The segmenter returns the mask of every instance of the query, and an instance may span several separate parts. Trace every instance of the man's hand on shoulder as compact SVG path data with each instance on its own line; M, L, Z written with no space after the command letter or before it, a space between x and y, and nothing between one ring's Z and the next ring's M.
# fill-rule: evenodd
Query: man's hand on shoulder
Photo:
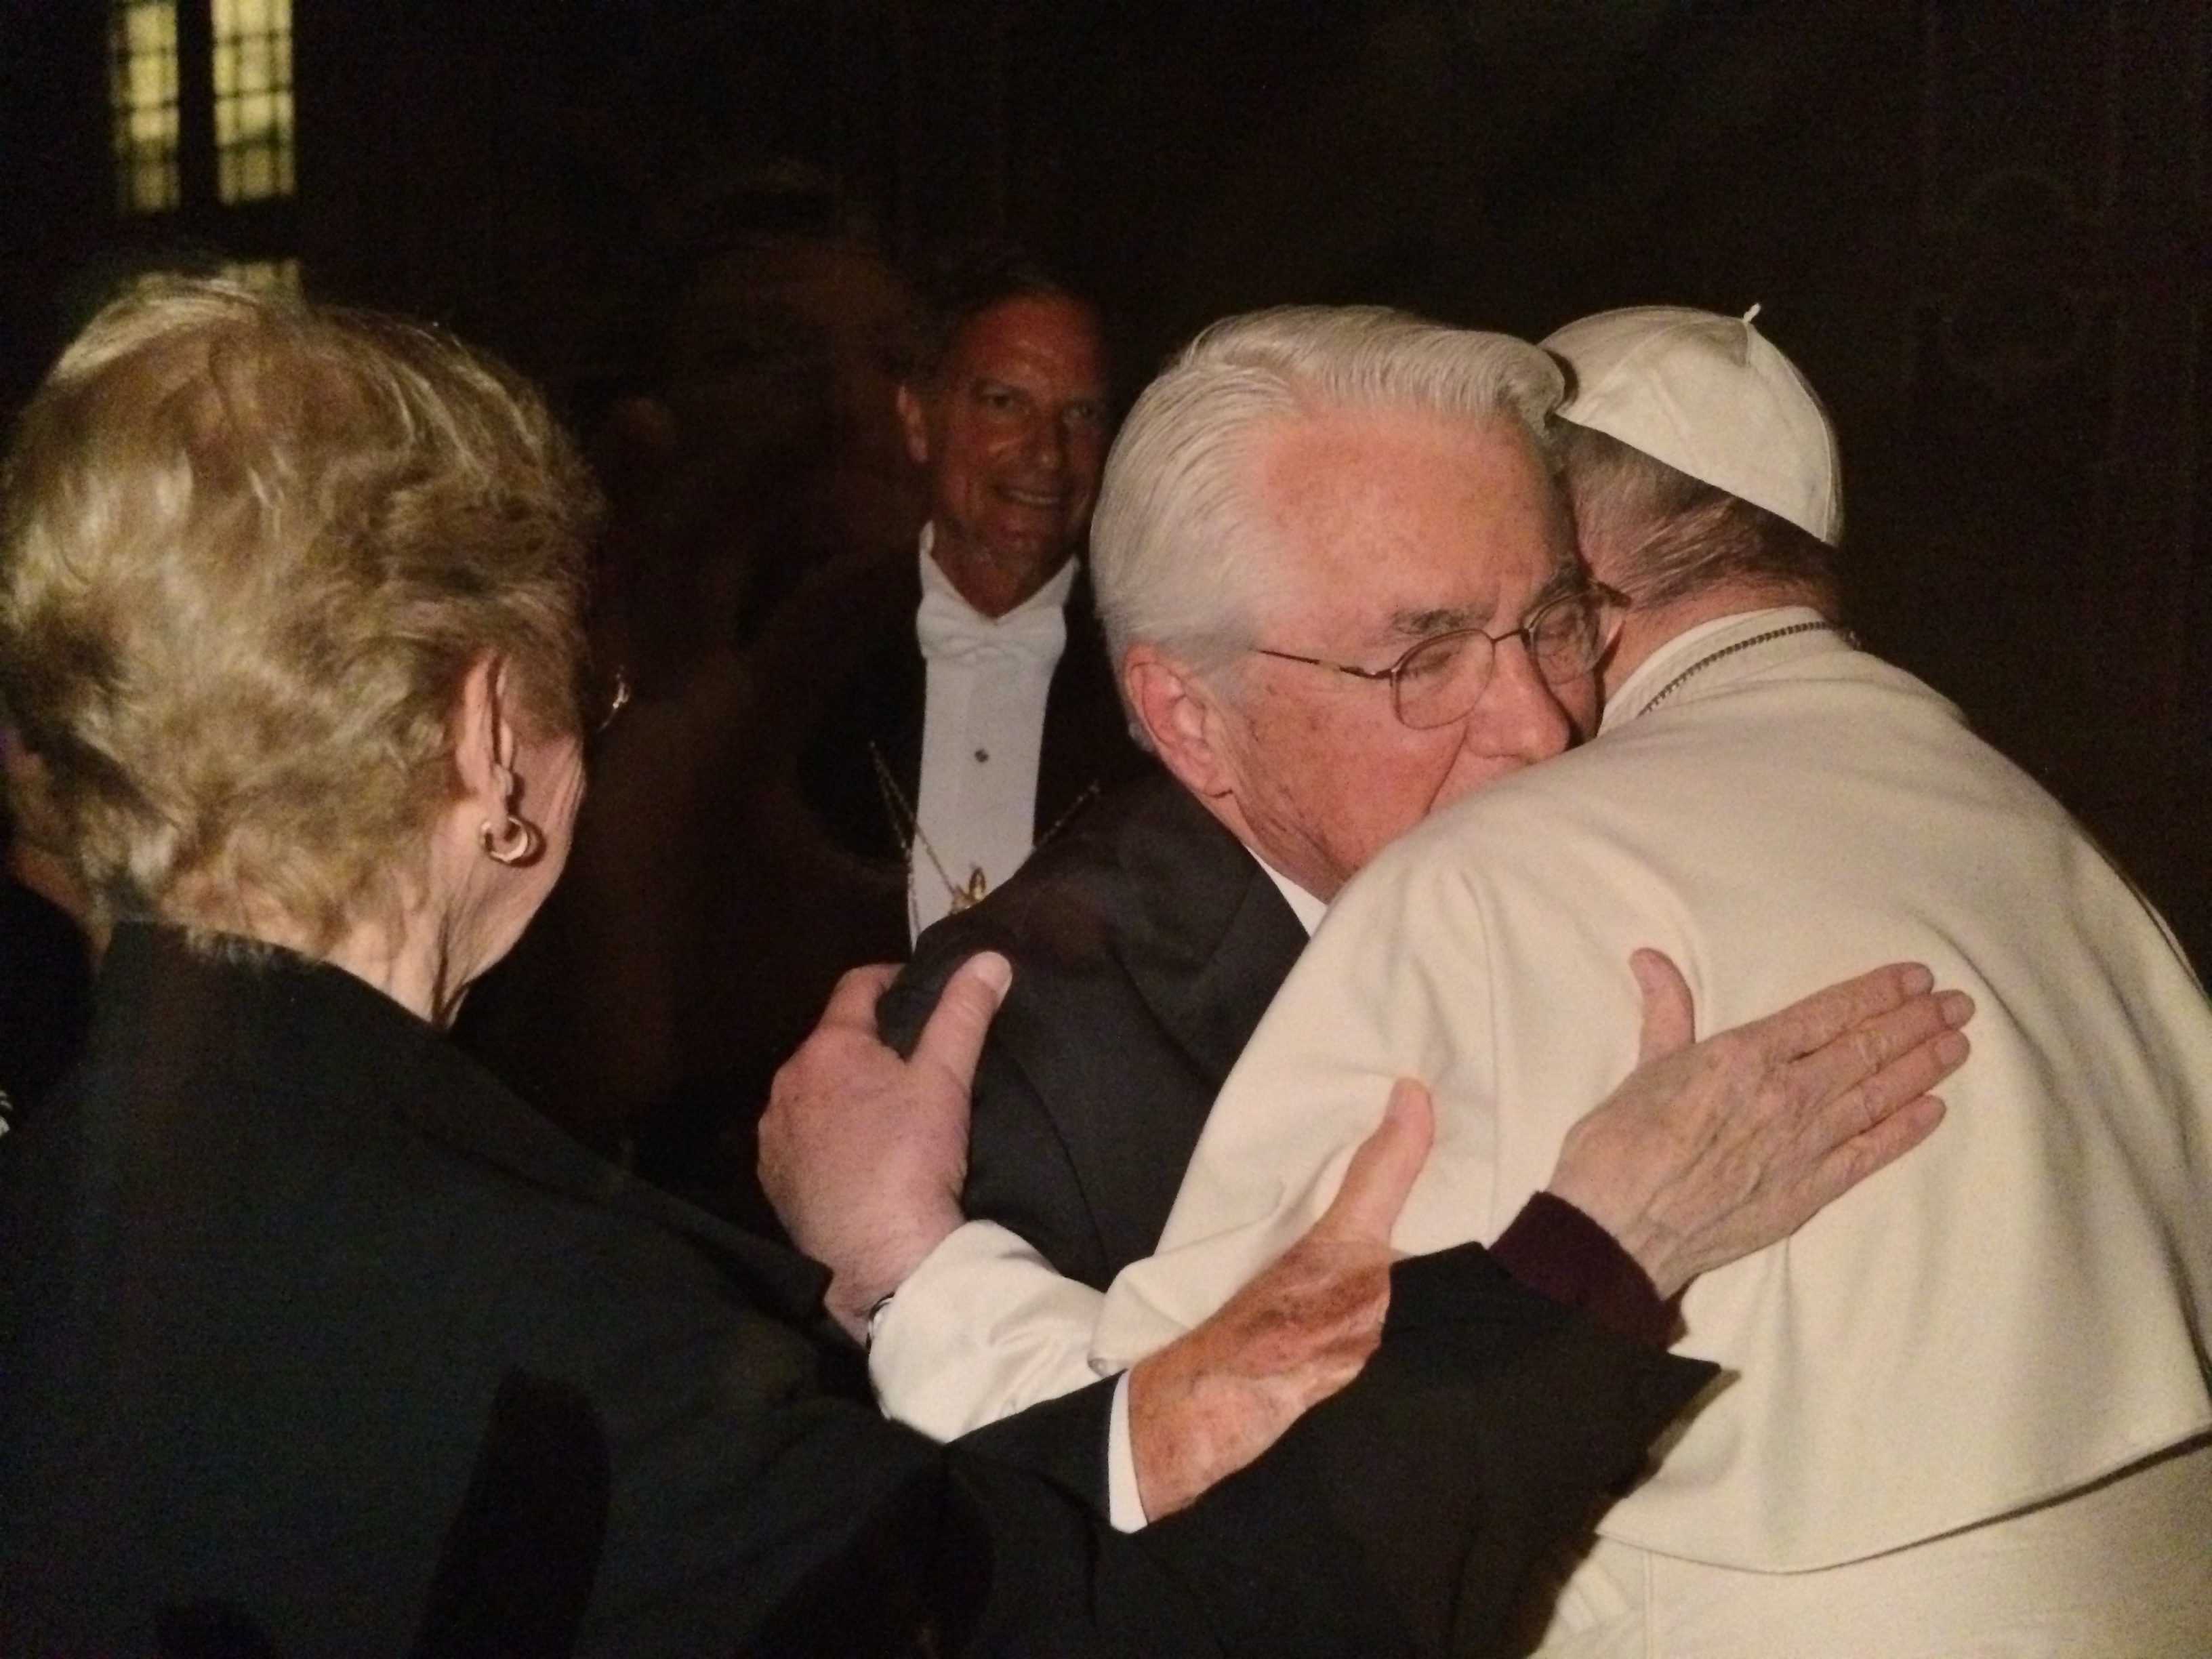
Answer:
M849 1334L864 1340L867 1315L963 1219L958 1200L966 1170L969 1090L986 1033L1011 981L1012 969L1003 957L985 951L971 958L951 976L909 1060L902 1060L878 1039L875 1004L897 970L886 965L853 969L842 978L818 1026L776 1076L759 1132L762 1185L795 1244L832 1270L825 1304Z
M1568 1132L1548 1189L1607 1229L1650 1276L1662 1297L1672 1297L1697 1276L1787 1237L1835 1198L1921 1143L1941 1122L1944 1105L1926 1092L1965 1061L1968 1043L1959 1030L1972 1014L1972 1001L1959 991L1936 992L1926 968L1895 963L1823 990L1771 1016L1694 1043L1691 994L1672 962L1656 951L1641 951L1631 960L1645 1004L1639 1065L1621 1086Z

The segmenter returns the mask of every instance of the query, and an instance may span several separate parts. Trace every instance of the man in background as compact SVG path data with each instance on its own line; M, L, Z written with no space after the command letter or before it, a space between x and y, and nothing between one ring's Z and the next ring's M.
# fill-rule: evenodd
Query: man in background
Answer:
M1080 562L1111 419L1107 356L1096 309L1023 258L998 250L948 266L926 305L863 243L791 236L755 237L714 257L685 288L671 325L665 408L671 458L612 526L603 656L627 669L635 697L599 746L569 879L464 1030L502 1074L548 1110L659 1182L767 1231L776 1224L754 1183L754 1126L775 1071L812 1026L840 974L860 963L904 958L918 927L1004 878L1112 782L1150 766L1128 739ZM920 509L902 518L898 473Z
M917 552L882 571L882 631L811 728L798 762L799 795L835 845L898 873L903 939L883 928L884 947L854 959L893 959L929 924L975 902L1007 878L1105 787L1140 770L1103 653L1082 557L1113 421L1107 349L1096 308L1022 257L1000 251L950 269L932 299L921 349L896 392L896 412L907 456L922 476L929 512Z
M884 556L865 550L822 567L795 591L749 656L762 741L749 778L727 785L714 888L720 996L702 1012L725 1030L733 1063L710 1082L721 1097L719 1161L733 1173L754 1168L753 1124L775 1069L811 1028L840 974L863 963L903 960L921 929L981 897L1080 817L1100 792L1151 767L1131 741L1104 653L1082 558L1113 416L1107 352L1097 310L1020 254L993 249L945 266L924 302L917 341L882 412L921 482L928 514L917 539ZM758 1225L769 1218L748 1193L742 1211Z

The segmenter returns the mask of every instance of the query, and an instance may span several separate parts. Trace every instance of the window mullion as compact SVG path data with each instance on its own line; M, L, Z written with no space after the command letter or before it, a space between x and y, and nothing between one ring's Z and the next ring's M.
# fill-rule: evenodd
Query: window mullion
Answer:
M177 22L179 80L179 96L180 125L179 151L183 200L188 217L204 222L213 217L217 203L214 107L212 0L179 0Z

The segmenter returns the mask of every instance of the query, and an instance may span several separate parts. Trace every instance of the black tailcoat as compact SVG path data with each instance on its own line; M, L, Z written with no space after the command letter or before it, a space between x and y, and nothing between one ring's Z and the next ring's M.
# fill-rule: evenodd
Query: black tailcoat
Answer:
M1215 1094L1304 945L1307 935L1273 881L1237 839L1164 774L1110 796L987 901L931 928L878 1011L887 1039L909 1048L952 969L980 948L1002 951L1015 965L1012 988L992 1027L978 1072L965 1206L972 1218L998 1221L1031 1242L1060 1273L1103 1290L1122 1267L1153 1251Z
M906 805L918 801L927 672L915 625L921 595L918 562L903 559L878 575L884 594L867 600L867 614L890 618L852 675L823 708L799 757L799 794L832 843L857 857L903 868L907 825L900 808L887 802L871 755L880 755ZM1133 743L1106 652L1086 571L1079 573L1064 606L1066 642L1050 684L1044 719L1032 834L1045 839L1094 793L1152 769L1153 763Z

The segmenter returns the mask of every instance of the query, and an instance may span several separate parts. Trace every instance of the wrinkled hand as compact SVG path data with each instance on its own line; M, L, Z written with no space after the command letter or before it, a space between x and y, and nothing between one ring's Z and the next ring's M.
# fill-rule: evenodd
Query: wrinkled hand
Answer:
M1832 1200L1923 1141L1942 1121L1943 1103L1925 1092L1964 1062L1969 1045L1958 1030L1973 1013L1972 1000L1958 991L1934 993L1932 975L1919 964L1893 964L1815 994L1775 1014L1692 1044L1692 995L1674 963L1659 951L1638 951L1631 960L1644 1000L1639 1066L1607 1100L1570 1129L1548 1188L1605 1226L1648 1273L1662 1297L1671 1297L1698 1275L1786 1237Z
M910 1059L903 1060L878 1038L874 1007L897 970L886 965L855 969L841 978L818 1026L777 1073L760 1127L759 1169L763 1187L794 1243L833 1272L824 1304L849 1333L863 1338L867 1311L905 1279L936 1244L963 1222L959 1196L966 1170L970 1087L986 1032L1012 979L1006 958L986 951L970 958L950 978Z
M1216 1481L1255 1460L1305 1410L1350 1383L1377 1346L1389 1303L1391 1230L1430 1149L1435 1122L1429 1092L1419 1083L1401 1080L1394 1088L1380 1126L1355 1152L1336 1198L1306 1234L1200 1326L1133 1368L1129 1397L1132 1443L1139 1494L1147 1518L1158 1519L1189 1504Z

